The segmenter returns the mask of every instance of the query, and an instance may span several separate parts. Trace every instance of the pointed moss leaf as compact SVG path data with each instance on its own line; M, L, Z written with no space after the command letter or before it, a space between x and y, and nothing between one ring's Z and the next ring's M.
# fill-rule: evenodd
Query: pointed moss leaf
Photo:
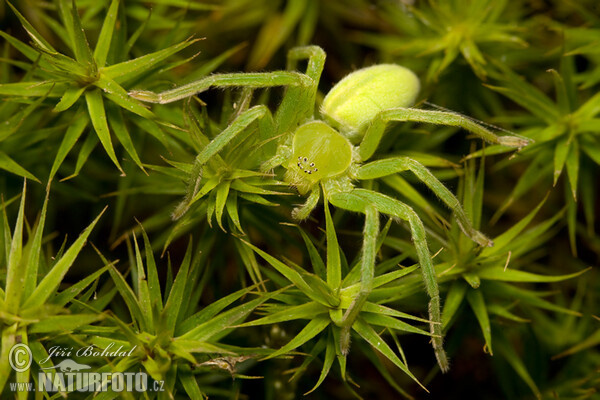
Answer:
M100 68L104 67L110 47L117 17L118 8L119 4L119 0L112 0L102 26L98 40L94 52L94 58L98 67Z
M90 91L86 91L85 96L87 102L89 115L95 130L99 139L110 158L120 171L124 174L115 154L107 122L103 99L99 90L94 90Z
M245 303L222 313L203 323L198 325L180 337L181 339L203 341L216 340L225 335L230 331L232 326L238 325L257 307L276 294L280 293L280 291L276 291Z
M184 300L183 296L187 280L192 258L192 244L191 237L184 258L172 286L163 311L166 317L166 326L169 332L174 332L178 314L179 314L182 304Z
M179 335L192 329L196 326L204 323L208 321L224 309L257 287L259 285L257 284L247 288L241 289L211 303L200 311L187 319L181 324L177 328L176 334Z
M114 283L119 293L125 302L130 313L133 321L137 323L141 330L146 330L146 319L144 314L142 311L142 307L135 294L122 275L112 264L109 272Z
M442 315L442 326L444 330L448 327L451 320L458 310L464 299L467 291L467 285L463 282L457 280L453 282L447 294Z
M193 399L204 400L208 398L205 395L201 390L196 379L195 375L190 372L185 370L182 370L177 373L178 378L182 385L189 399Z
M580 342L566 350L557 355L553 357L553 359L560 358L577 353L584 350L598 346L600 343L600 329L593 333L588 336Z
M334 226L329 209L329 207L326 203L324 207L326 219L327 252L327 283L332 290L336 293L340 290L341 280L341 272L340 251Z
M305 396L314 391L319 387L329 373L335 359L336 352L335 349L335 344L333 340L328 340L327 343L325 358L324 360L322 369L318 380L311 390L310 390L304 394Z
M242 180L234 180L231 185L231 188L236 190L242 192L250 194L271 195L285 195L289 193L273 191L264 189L248 183Z
M492 146L487 146L480 150L475 151L464 157L464 160L467 160L479 157L494 155L499 154L503 154L509 152L513 152L514 148L501 145L490 145Z
M568 98L565 82L559 73L553 69L548 70L552 75L555 87L558 110L563 114L568 114L572 106L569 103L569 96Z
M573 113L573 116L578 120L588 120L593 118L597 116L600 111L600 93L596 93L596 94L587 100L578 110Z
M12 36L5 32L0 30L0 36L2 37L16 49L21 53L28 59L33 62L39 61L41 67L47 67L47 62L45 66L42 59L40 61L40 53L35 49Z
M520 317L514 314L509 311L509 307L504 307L498 304L488 304L487 307L489 314L497 315L508 320L517 322L522 323L530 322L530 320Z
M326 269L325 264L322 259L318 251L314 245L312 241L305 232L300 226L295 225L298 229L302 237L308 252L314 272L322 279L326 279Z
M482 331L486 344L486 348L490 355L493 355L491 331L491 327L488 313L485 302L484 297L481 290L468 290L466 297L468 302L472 309L478 321Z
M72 27L74 43L74 52L77 61L85 65L95 66L95 62L86 36L82 26L78 11L76 5L75 0L72 1L71 11L73 27Z
M369 349L365 349L364 353L371 362L382 375L389 384L404 398L409 399L413 398L408 392L401 387L396 377L394 377L382 362L382 359L377 356L376 352L371 348L367 348Z
M80 149L78 153L74 172L69 176L60 180L62 181L70 179L78 175L80 171L87 161L91 153L99 141L98 136L93 134L89 134Z
M33 324L28 327L28 333L47 333L58 332L63 333L72 331L84 325L86 325L101 319L101 315L97 314L77 314L73 315L65 315L51 316L43 319L39 322Z
M304 279L300 273L293 269L261 250L246 241L242 241L257 253L274 268L291 282L307 296L312 299L326 306L330 306L328 298L323 296L322 294L312 288Z
M369 302L365 302L363 306L362 311L379 315L384 315L396 317L401 318L409 319L425 323L429 323L430 321L426 319L414 316L382 305Z
M7 311L11 313L16 313L18 309L25 284L26 269L21 266L21 260L23 249L23 235L24 215L26 192L26 180L23 186L19 210L10 246L10 250L8 254L6 285L6 290L5 294L6 302L5 306Z
M43 232L45 224L47 208L49 199L49 192L47 191L41 212L29 250L29 255L25 269L23 294L26 298L31 295L37 283L40 260L40 254L42 254L42 244Z
M57 53L55 49L48 43L23 16L11 3L7 1L7 3L13 11L23 26L23 27L31 38L36 46L42 50L48 53L53 54Z
M275 207L279 205L280 204L274 203L272 202L267 200L261 196L253 193L240 193L239 196L244 199L252 203L254 203L266 206Z
M409 370L407 366L403 363L388 345L375 331L372 327L359 318L357 319L352 328L375 349L378 351L399 368L425 390L428 391Z
M69 108L78 100L85 90L85 86L71 85L65 91L61 99L57 104L54 109L55 112L63 112Z
M52 303L60 306L64 306L73 299L87 287L96 280L111 267L114 263L111 263L87 276L78 282L70 286L58 294L52 299Z
M308 357L304 357L304 359L299 367L294 368L294 373L290 376L290 381L293 381L306 372L306 370L310 363L317 358L318 355L323 352L326 348L326 344L328 340L327 336L321 335L319 340L315 344L310 351Z
M600 165L600 142L596 138L587 136L582 136L582 144L581 148L596 164Z
M573 142L569 141L567 137L563 139L558 141L555 148L554 155L554 182L555 186L563 169L568 154L570 149Z
M96 218L81 234L77 239L54 265L50 271L45 276L22 306L25 308L40 306L53 294L65 275L84 245L89 235L96 224L105 211L106 207Z
M239 232L244 232L241 226L237 203L237 192L232 192L227 198L226 205L226 209L229 216L235 227Z
M536 291L520 288L513 285L497 281L490 281L486 283L486 293L488 293L492 296L499 296L513 301L518 300L523 304L541 308L553 311L577 316L581 316L581 313L555 304L541 298L541 294L537 293Z
M215 214L217 222L220 228L224 231L227 231L223 227L222 221L223 213L225 209L225 205L229 192L230 187L231 185L231 181L225 181L217 187L215 199Z
M49 80L45 81L34 81L10 83L0 84L0 95L31 97L43 96L54 97L58 97L62 95L68 86L66 83L57 82L53 80Z
M265 358L268 359L280 356L286 354L307 342L323 331L331 322L328 315L320 315L310 320L308 324L291 340L285 345Z
M370 325L379 326L400 331L409 332L424 335L431 336L431 333L421 329L415 327L407 323L394 318L390 316L366 312L362 312L361 316L364 321Z
M511 282L557 282L573 278L578 276L589 270L589 268L575 273L563 275L556 275L552 276L536 274L524 271L514 270L509 268L504 270L504 267L496 266L498 267L483 268L477 272L481 279L493 280Z
M119 85L118 83L102 74L95 82L94 84L105 92L102 94L108 99L122 108L128 111L136 114L146 119L151 119L155 118L154 114L147 107L137 100L129 96L126 90Z
M486 86L508 97L528 110L549 124L553 124L560 116L559 111L553 101L549 98L539 89L526 81L507 69L505 69L509 80L507 83L508 87L498 87L487 85Z
M286 307L285 309L266 316L240 325L239 327L257 326L262 325L273 324L292 320L305 319L311 319L318 315L326 313L328 309L316 302L312 301L307 303L299 305Z
M331 289L321 278L314 274L308 273L302 273L303 277L307 284L313 289L315 293L318 293L321 298L325 299L330 307L337 307L340 305L340 301L339 297L332 293ZM303 272L303 270L301 269L298 271Z
M306 2L302 1L287 3L283 14L276 13L265 20L259 33L252 51L248 60L247 68L254 70L264 68L273 55L283 44L295 28L304 15L306 8Z
M143 236L145 251L146 268L148 277L148 284L151 297L156 305L159 312L163 311L160 283L158 276L158 272L150 242L145 230L141 224L142 223L138 223L140 227Z
M74 53L75 43L73 27L74 25L73 19L73 15L71 11L71 2L68 0L58 0L57 2L59 14L61 21L64 26L68 36L63 39L70 41L68 44L71 49Z
M145 324L148 329L153 332L155 328L153 315L152 302L149 292L148 284L146 279L143 262L135 234L134 236L135 258L136 272L135 274L131 273L133 278L137 277L136 285L134 286L137 291L137 296L140 308L145 318Z
M400 269L377 277L373 280L372 286L374 290L380 287L410 273L418 269L419 265L418 264L412 267ZM345 308L349 307L350 305L361 290L360 283L355 283L340 290L340 301L341 299L340 307ZM389 288L379 289L384 291L388 290L393 292L398 290L394 287ZM360 268L358 268L359 272Z
M40 181L32 174L17 163L5 153L0 150L0 169L3 169L7 171L39 183Z
M578 141L573 141L568 154L566 158L566 167L572 194L574 200L577 200L577 190L579 173L580 159L580 155Z
M492 247L484 248L480 255L483 257L487 257L499 254L507 248L513 241L526 227L529 224L546 201L547 195L538 205L535 209L508 230L494 239L494 246Z
M23 123L40 105L46 98L48 93L44 94L46 95L41 96L33 102L23 109L16 113L11 116L4 124L0 124L0 142L15 133L20 128Z
M415 266L406 268L400 268L388 273L382 274L374 279L373 284L373 289L382 286L410 273L417 269L418 265ZM349 273L347 273L341 285L344 287L343 291L347 291L350 287L355 288L359 282L361 273L360 263L356 263ZM378 265L378 269L384 271L388 269L396 268L402 260L406 258L406 255L400 255L384 261Z
M155 65L172 55L178 52L199 40L199 39L189 40L187 40L165 49L131 60L109 66L102 69L102 74L105 76L114 80L118 83L121 83L138 76L149 70Z
M132 139L125 123L121 110L115 107L110 107L109 105L108 111L110 126L118 139L138 167L145 172L145 170L137 153Z
M12 372L12 369L9 363L10 357L10 350L16 343L16 338L17 324L13 324L2 329L0 339L0 388L4 389L5 384Z
M519 376L527 385L538 399L542 398L541 394L534 381L523 362L522 357L518 355L512 345L505 340L497 340L497 347L498 351L503 357L511 366L514 370Z

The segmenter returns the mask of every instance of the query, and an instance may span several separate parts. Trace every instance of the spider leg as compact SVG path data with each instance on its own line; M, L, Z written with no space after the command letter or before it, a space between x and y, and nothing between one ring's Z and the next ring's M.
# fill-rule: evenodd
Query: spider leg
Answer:
M488 247L493 245L492 241L473 227L470 220L461 205L459 201L425 166L414 160L407 157L396 157L372 162L361 166L356 173L356 177L361 180L374 179L385 176L408 170L412 172L427 186L452 210L461 229L466 235L481 246Z
M387 123L391 121L407 121L422 122L440 125L455 126L462 128L479 136L488 142L513 147L520 148L526 146L529 142L529 140L514 136L498 136L484 127L478 124L472 120L461 115L449 112L408 108L395 108L380 112L369 126L360 145L359 152L361 160L367 160L373 155L377 148L383 135Z
M295 208L292 212L292 217L296 220L305 220L310 214L318 204L320 197L320 189L317 185L310 193L309 196L304 204L300 206Z
M209 89L210 88L243 87L264 88L268 87L287 86L310 87L314 84L312 79L306 75L298 72L286 71L275 71L267 73L241 73L215 74L176 88L166 91L160 93L156 93L151 91L135 90L129 92L130 96L142 101L163 104L172 102L191 96Z
M325 61L326 55L322 48L316 46L305 46L291 49L288 53L287 58L287 70L295 70L298 60L308 59L306 75L313 82L309 85L291 85L287 86L284 96L275 116L275 122L279 133L287 132L295 128L297 124L312 119L314 113L316 95L320 78Z
M271 129L269 126L269 120L272 126L272 117L269 110L266 106L261 105L250 108L242 113L226 128L218 135L198 154L193 163L185 198L176 208L172 215L173 219L179 219L189 208L194 201L200 187L200 182L202 178L203 167L207 162L227 145L237 135L245 130L254 121L259 120L259 128L266 129Z
M341 350L344 355L348 353L350 345L350 331L363 306L371 292L373 284L377 243L377 238L379 231L379 215L375 207L371 205L367 205L364 210L365 214L365 222L363 234L363 242L361 264L361 273L360 290L344 314L340 325L342 326L340 341Z
M426 290L430 298L429 307L430 329L434 351L441 370L445 373L449 368L449 363L443 347L443 338L441 322L441 305L436 274L432 264L425 233L425 229L421 220L412 208L392 198L379 193L363 189L355 189L350 192L332 194L327 198L334 206L351 211L366 213L366 208L371 206L376 208L378 212L399 218L409 222L416 251L421 268Z

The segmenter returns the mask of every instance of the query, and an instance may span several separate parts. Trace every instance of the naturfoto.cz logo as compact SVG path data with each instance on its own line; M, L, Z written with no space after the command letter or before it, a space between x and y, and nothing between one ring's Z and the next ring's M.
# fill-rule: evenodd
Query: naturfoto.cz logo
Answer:
M49 356L39 362L40 368L37 377L37 387L31 382L12 382L10 386L11 390L17 392L25 391L29 392L36 391L49 393L56 392L101 392L110 390L114 392L128 392L163 391L163 381L155 381L149 378L145 372L98 372L90 371L92 367L86 364L79 363L72 359L68 358L47 367L42 367L54 357L68 357L72 356L85 357L129 357L135 348L123 351L123 346L117 347L112 343L102 350L89 346L78 349L55 346L48 349ZM31 367L33 356L29 347L25 344L20 343L13 346L9 353L9 363L16 372L25 372Z

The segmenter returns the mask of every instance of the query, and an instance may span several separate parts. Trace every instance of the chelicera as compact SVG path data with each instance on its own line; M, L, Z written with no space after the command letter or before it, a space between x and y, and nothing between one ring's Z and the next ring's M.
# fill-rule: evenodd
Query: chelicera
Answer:
M379 213L404 220L409 223L427 292L430 298L429 309L434 349L441 369L448 370L448 363L442 347L441 310L437 279L431 260L423 224L413 209L395 198L360 187L356 183L410 170L450 208L464 233L481 246L491 246L493 242L473 228L459 201L426 167L407 157L384 158L369 162L376 151L388 123L394 121L411 121L460 127L477 135L489 142L519 148L526 145L527 141L515 136L498 136L473 120L452 112L412 108L419 91L419 80L412 71L394 64L375 65L349 74L331 89L322 102L320 113L321 119L315 118L316 94L325 59L325 52L317 46L293 48L288 54L288 70L263 73L216 74L166 92L132 91L130 95L140 100L157 103L167 103L191 96L210 88L237 87L263 88L281 86L287 87L281 103L275 115L264 105L255 106L243 112L202 150L195 160L192 182L197 182L202 172L202 166L237 135L258 119L261 135L280 138L275 153L265 160L261 169L267 171L281 166L286 169L284 180L296 188L300 194L308 196L305 203L293 211L294 218L301 220L309 216L321 199L339 208L365 214L365 219L361 273L361 289L350 306L341 313L332 313L332 318L345 334L346 340L342 340L343 351L348 352L350 330L371 290L374 274L376 238L379 232ZM304 73L294 71L299 60L307 60L307 67ZM195 185L191 183L187 202L193 198Z

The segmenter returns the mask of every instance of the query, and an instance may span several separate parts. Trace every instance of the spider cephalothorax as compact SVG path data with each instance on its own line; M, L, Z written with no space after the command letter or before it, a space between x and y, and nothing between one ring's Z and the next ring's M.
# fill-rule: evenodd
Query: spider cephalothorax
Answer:
M204 165L217 154L236 136L257 121L261 135L267 134L279 141L277 151L262 162L261 170L268 171L282 166L286 169L284 180L308 197L304 205L295 209L292 216L300 220L308 217L321 198L339 208L365 214L365 221L360 288L349 305L346 301L340 310L332 310L332 322L342 328L341 347L344 354L348 352L350 331L355 328L354 323L371 292L373 284L376 247L380 213L408 222L429 298L429 313L432 342L439 365L443 371L448 370L448 363L442 347L441 308L436 274L432 264L423 223L412 208L396 199L371 190L360 188L360 180L370 180L410 170L450 208L464 233L481 246L491 246L492 242L474 228L457 198L423 165L407 157L391 157L369 162L376 151L388 123L395 121L412 121L461 127L493 143L517 148L527 145L527 140L514 136L498 136L474 121L456 113L412 108L419 91L419 80L413 72L399 65L383 64L362 69L348 75L330 90L321 104L322 120L315 120L314 114L318 84L325 60L325 52L316 45L292 49L288 55L288 70L263 73L216 74L160 94L146 91L134 91L129 94L143 101L166 103L188 97L213 87L239 87L264 88L278 86L287 87L282 101L274 116L266 106L258 105L241 112L233 122L209 143L196 157L186 200L193 201ZM328 276L327 282L335 293L341 291L341 278ZM301 58L308 61L305 73L293 71Z
M285 181L296 187L301 194L305 194L321 181L337 178L347 174L352 162L353 148L348 139L325 123L320 121L312 121L301 126L294 132L291 155L287 167L287 171L284 177Z

